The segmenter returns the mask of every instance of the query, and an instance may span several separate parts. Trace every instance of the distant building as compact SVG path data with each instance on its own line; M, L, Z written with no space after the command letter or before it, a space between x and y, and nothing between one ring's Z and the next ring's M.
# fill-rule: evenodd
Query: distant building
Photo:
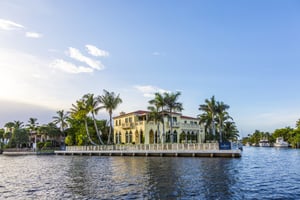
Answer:
M113 118L114 124L114 144L142 144L169 143L173 141L173 143L200 143L204 142L205 137L204 130L203 126L199 124L199 119L182 115L181 113L172 113L173 123L173 135L170 131L170 118L166 112L164 114L164 123L165 135L163 135L163 123L159 122L159 132L157 131L158 125L153 121L149 120L149 116L150 112L146 111L139 110L134 112L128 113L121 112L120 115Z

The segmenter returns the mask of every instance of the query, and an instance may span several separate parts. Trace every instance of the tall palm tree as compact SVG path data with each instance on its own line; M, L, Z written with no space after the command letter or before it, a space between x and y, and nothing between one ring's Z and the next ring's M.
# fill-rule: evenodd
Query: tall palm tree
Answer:
M107 90L103 90L104 94L98 97L98 101L104 106L99 107L102 108L104 108L109 114L109 120L110 126L108 138L107 144L111 144L112 125L112 116L113 110L115 110L116 109L118 105L122 103L122 99L121 99L119 94L117 95L113 92L108 92Z
M57 116L53 116L52 119L53 117L53 123L57 125L58 123L60 127L60 130L63 134L65 130L68 126L67 119L68 121L68 113L65 113L64 110L59 110L55 113L57 113Z
M160 141L161 141L160 129L159 127L161 126L159 126L163 119L163 118L160 112L159 111L158 107L150 106L149 105L148 110L150 110L149 117L148 116L148 121L154 121L154 122L157 126L157 134Z
M24 125L23 124L25 123L18 120L16 121L14 121L14 127L15 129L19 129L23 127Z
M180 92L173 93L169 93L165 92L164 95L165 104L168 111L168 114L170 118L170 129L171 139L171 143L173 143L173 121L172 112L177 112L177 111L181 112L183 109L182 103L178 102L178 99L181 94Z
M233 119L229 116L229 113L225 110L229 109L229 105L225 104L223 103L225 102L217 102L216 105L216 110L217 120L219 128L219 132L220 142L222 142L222 132L223 126L225 121L229 119Z
M28 127L30 131L35 131L37 127L37 125L40 123L37 122L37 118L29 118L28 123L26 126Z
M160 116L162 124L162 135L160 137L161 142L163 143L164 141L165 131L164 118L164 114L165 100L163 95L159 93L155 93L155 95L154 99L150 100L149 103L154 109L155 107L157 111Z
M89 133L87 119L88 121L88 115L87 117L88 112L85 102L83 100L79 100L75 102L77 103L76 104L72 104L71 113L71 117L72 117L77 120L84 121L86 132L89 140L91 144L96 145L97 145L91 138Z
M213 95L209 101L209 99L205 99L205 104L201 104L199 107L199 110L204 112L205 113L209 116L211 121L210 120L210 124L212 132L213 137L215 137L216 133L215 122L215 118L217 111L216 101L214 96Z
M63 140L64 142L65 138L65 130L68 126L67 119L68 121L68 113L65 113L64 110L59 110L55 113L57 113L57 116L53 116L52 119L53 117L53 122L55 125L59 124L60 126L60 130L62 134L62 137L60 134L60 146L62 142L63 143L65 143L61 141Z
M211 128L212 120L211 115L210 115L206 113L201 113L203 114L199 115L199 119L200 119L199 123L204 125L205 135L205 139L207 140L211 140L214 138L211 138Z
M239 136L239 131L238 131L236 126L234 122L232 121L226 121L224 125L224 136L225 138L223 139L228 140L237 140L237 139Z
M85 102L88 113L90 113L92 114L92 118L94 123L94 125L100 144L104 144L101 137L102 133L99 130L97 126L95 115L97 115L99 110L102 108L100 107L99 106L99 102L96 97L95 99L93 94L87 94L83 96L83 99Z

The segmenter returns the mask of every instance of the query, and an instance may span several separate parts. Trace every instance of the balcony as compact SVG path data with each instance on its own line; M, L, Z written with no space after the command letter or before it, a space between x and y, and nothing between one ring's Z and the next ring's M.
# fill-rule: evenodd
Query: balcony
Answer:
M179 128L180 127L180 123L178 122L173 122L172 124L172 128ZM169 121L167 124L167 128L170 128L171 127L171 123Z
M200 125L199 124L195 124L181 123L181 128L184 129L199 129L200 127Z
M122 123L122 128L125 129L133 129L135 126L135 124L133 123Z

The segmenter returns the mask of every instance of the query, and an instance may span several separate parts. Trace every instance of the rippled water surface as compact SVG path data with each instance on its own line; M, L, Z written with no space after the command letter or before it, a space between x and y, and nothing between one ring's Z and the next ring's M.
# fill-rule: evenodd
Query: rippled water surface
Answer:
M210 158L134 157L60 156L22 156L14 157L0 156L0 199L128 199L300 199L300 150L291 149L259 148L252 147L244 149L242 158L235 159L227 158Z

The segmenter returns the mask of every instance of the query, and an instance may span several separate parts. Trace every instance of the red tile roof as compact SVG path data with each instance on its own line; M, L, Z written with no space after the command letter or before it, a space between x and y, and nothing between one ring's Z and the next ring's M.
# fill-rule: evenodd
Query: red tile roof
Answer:
M145 115L151 112L143 110L138 110L133 112L117 115L119 116L117 116L113 117L113 119L122 117L132 115L132 114L137 115ZM191 117L187 116L183 116L181 113L177 113L173 112L172 114L182 115L180 117L183 119L198 120L198 118Z

